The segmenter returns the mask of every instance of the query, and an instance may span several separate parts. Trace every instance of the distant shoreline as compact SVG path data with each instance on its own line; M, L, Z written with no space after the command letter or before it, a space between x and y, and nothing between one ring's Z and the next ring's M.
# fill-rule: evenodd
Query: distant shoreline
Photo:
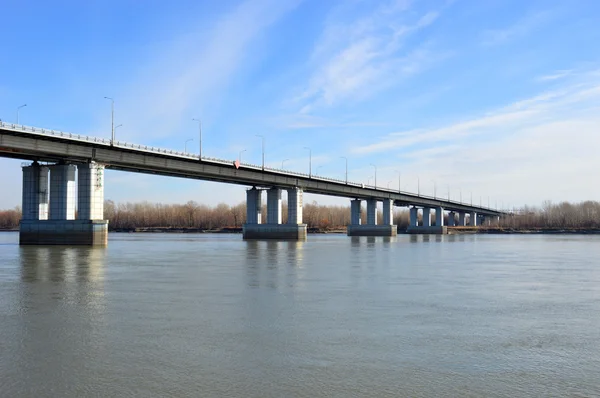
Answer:
M600 229L594 228L528 228L524 229L497 227L448 227L448 234L454 234L458 235L463 234L494 234L505 235L512 234L516 235L547 234L591 235L600 234ZM236 227L213 229L189 228L163 227L146 227L142 228L126 228L109 230L109 232L126 233L208 233L212 234L227 233L242 234L242 228ZM306 231L310 234L345 234L347 229L343 228L328 229L310 228ZM0 229L0 232L19 232L18 228ZM398 234L405 234L405 231L399 231Z

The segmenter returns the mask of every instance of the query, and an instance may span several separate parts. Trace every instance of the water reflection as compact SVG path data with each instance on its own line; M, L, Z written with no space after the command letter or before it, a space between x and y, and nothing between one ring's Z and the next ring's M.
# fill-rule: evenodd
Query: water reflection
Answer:
M254 288L265 286L276 290L280 285L294 286L297 274L304 266L304 241L248 240L246 243L245 267L247 280L247 285Z
M20 249L21 277L22 281L31 283L40 281L43 282L101 282L104 277L104 263L106 252L106 248L80 247L66 247L22 246Z

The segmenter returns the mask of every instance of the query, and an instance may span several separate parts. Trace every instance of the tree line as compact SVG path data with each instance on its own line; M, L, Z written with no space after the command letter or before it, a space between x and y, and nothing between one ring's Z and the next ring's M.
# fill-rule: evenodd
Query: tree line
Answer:
M209 230L228 228L240 228L246 221L246 202L231 206L223 203L211 207L191 200L184 204L168 204L145 202L127 203L116 203L109 199L105 203L105 218L110 221L109 226L111 230L126 230L157 227L170 228L191 228ZM587 201L574 204L566 202L556 204L547 201L540 207L523 207L500 219L500 227L519 229L547 228L552 229L595 229L600 228L600 201ZM303 221L311 228L326 230L331 229L342 229L350 223L350 206L320 205L314 201L303 205ZM18 227L21 216L21 209L17 207L9 210L0 211L0 229L14 229ZM394 211L394 222L401 230L409 224L409 213L405 207ZM287 204L283 201L282 210L283 223L287 221ZM266 206L263 206L262 212L263 222L266 222ZM363 211L363 223L366 223L366 212ZM382 219L382 214L379 210L378 219Z

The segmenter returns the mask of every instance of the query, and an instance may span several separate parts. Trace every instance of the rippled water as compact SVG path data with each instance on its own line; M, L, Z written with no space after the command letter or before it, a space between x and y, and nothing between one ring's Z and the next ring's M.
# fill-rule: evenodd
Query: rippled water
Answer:
M467 236L375 238L351 238L341 235L310 235L307 242L244 242L240 235L178 234L110 234L108 248L18 247L16 233L0 233L0 397L29 397L136 396L142 397L231 396L251 397L460 396L512 397L517 396L600 396L600 236Z

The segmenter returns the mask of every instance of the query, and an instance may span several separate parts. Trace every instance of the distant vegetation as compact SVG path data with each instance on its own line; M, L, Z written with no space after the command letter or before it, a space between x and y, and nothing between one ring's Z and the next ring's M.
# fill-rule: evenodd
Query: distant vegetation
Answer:
M105 203L105 218L110 220L110 230L133 230L137 228L190 228L208 230L227 228L239 228L246 220L246 202L233 206L222 204L212 207L192 201L182 204L165 204L144 202L136 203L116 203L108 199ZM508 216L503 217L500 222L501 227L515 229L600 229L600 202L588 201L576 204L564 202L557 205L547 201L539 208L525 207ZM342 229L351 222L349 206L330 206L320 205L314 202L303 205L303 220L311 228L322 230ZM0 211L0 229L17 229L21 218L21 209L18 207L11 210ZM395 210L394 222L401 230L408 225L408 212L405 208ZM283 208L283 222L287 221L287 207L284 201ZM266 207L263 207L263 221L266 221ZM381 219L381 212L377 218Z

